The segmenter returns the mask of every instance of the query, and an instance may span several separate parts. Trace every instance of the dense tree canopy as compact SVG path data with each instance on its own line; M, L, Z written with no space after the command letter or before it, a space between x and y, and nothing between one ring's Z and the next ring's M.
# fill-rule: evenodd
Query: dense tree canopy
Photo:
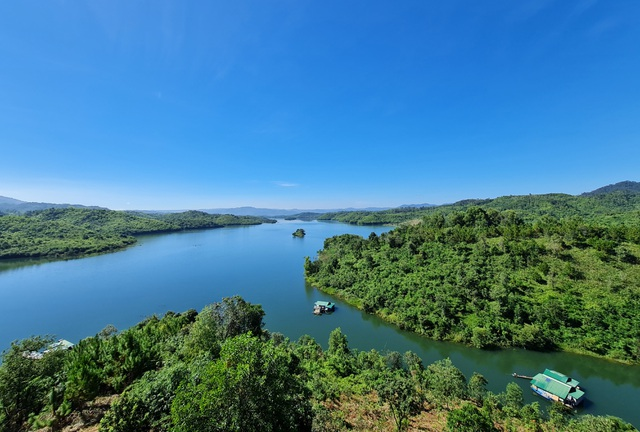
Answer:
M514 212L471 207L465 211L445 215L437 213L425 217L420 223L402 226L379 236L373 234L367 239L352 235L343 235L327 239L316 260L307 259L305 265L306 278L318 288L334 293L369 312L377 314L402 327L433 338L466 343L481 348L504 347L522 347L542 350L560 348L600 355L628 362L640 362L640 224L608 224L591 222L575 217L559 219L546 215L528 222Z
M606 193L599 193L591 195L575 196L564 194L525 195L521 196L505 196L492 199L468 199L452 204L433 207L403 207L382 211L362 211L325 213L317 218L321 220L331 220L362 225L389 224L397 224L412 220L418 220L431 215L438 214L447 215L453 212L465 211L472 207L480 207L486 210L495 210L499 211L512 210L519 216L529 221L545 215L556 218L579 217L589 221L599 221L625 223L637 223L640 216L640 192L637 187L633 189L612 189Z
M285 346L276 345L273 340L263 341L248 333L227 339L223 344L219 358L192 373L192 378L178 388L171 409L175 432L290 431L300 431L311 430L311 407L308 401L306 388L300 377L299 359Z
M165 232L195 229L216 228L224 226L245 225L276 222L268 219L248 216L216 215L195 211L180 213L151 214L117 211L102 209L73 208L53 209L30 212L24 215L0 215L0 259L15 258L46 257L56 258L78 256L121 249L136 242L135 236L140 234Z

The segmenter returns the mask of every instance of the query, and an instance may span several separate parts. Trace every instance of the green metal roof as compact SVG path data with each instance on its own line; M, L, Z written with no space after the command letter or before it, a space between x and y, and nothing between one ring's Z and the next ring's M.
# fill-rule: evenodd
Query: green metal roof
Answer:
M57 342L50 344L48 349L44 351L46 353L55 350L68 350L72 348L73 348L74 344L68 341L63 339L59 339Z
M578 400L584 396L585 394L585 392L577 389L573 391L569 394L573 397L577 400Z
M539 388L557 396L564 400L567 396L571 390L571 386L557 380L550 376L543 374L539 373L531 379L531 384Z
M579 381L573 379L559 372L553 370L547 369L545 369L544 374L556 380L569 385L573 387L576 387L580 385Z
M320 306L329 307L333 307L334 304L332 302L322 301L317 301L316 300L315 305Z

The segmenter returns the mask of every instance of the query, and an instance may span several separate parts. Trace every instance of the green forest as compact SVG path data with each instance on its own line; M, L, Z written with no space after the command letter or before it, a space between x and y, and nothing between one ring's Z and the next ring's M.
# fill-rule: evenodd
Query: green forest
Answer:
M331 220L361 225L396 224L418 219L434 214L441 214L446 215L452 212L464 211L472 207L480 207L499 211L512 210L521 218L530 221L542 216L550 216L556 218L579 217L589 221L594 221L606 223L637 223L640 218L640 183L634 183L634 189L611 189L607 188L578 196L563 194L528 195L516 196L504 196L493 199L470 199L447 205L420 208L410 207L402 207L383 211L371 212L363 211L328 213L319 216L317 220Z
M372 233L367 240L350 234L327 239L315 259L306 259L305 276L313 286L342 298L367 312L376 314L401 327L434 339L460 342L480 348L518 347L540 350L560 349L604 357L630 363L640 363L640 214L637 210L611 211L605 216L596 206L589 217L553 207L554 211L544 210L550 196L531 198L531 207L539 210L523 215L527 197L507 198L492 201L490 206L469 206L463 210L429 211L420 219L378 236ZM637 196L622 191L596 197L604 202L637 202ZM495 209L496 202L508 201L509 210ZM621 199L633 195L628 201Z
M386 431L390 430L503 431L628 431L637 429L620 419L608 416L575 415L561 405L551 405L546 410L537 402L524 405L522 388L512 382L499 394L486 391L487 380L477 372L468 378L447 358L425 366L414 353L359 351L350 348L347 337L339 328L330 333L327 350L307 335L294 342L264 329L262 308L235 296L205 307L201 312L167 313L162 317L153 316L122 332L109 325L95 336L82 340L70 350L48 349L53 339L35 336L15 343L2 354L0 369L0 432L39 430L98 430L103 432L148 431L204 432L211 431Z
M136 243L135 235L197 229L204 229L238 225L251 225L276 222L272 220L259 217L210 214L198 211L189 211L181 213L150 214L99 209L77 208L51 209L29 212L23 215L0 215L0 259L45 257L50 258L77 257L92 254L118 250Z

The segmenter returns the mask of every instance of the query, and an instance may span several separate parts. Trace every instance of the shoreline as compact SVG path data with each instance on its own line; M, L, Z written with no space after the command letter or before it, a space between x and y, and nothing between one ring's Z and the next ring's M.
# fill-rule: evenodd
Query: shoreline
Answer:
M433 341L455 343L466 347L479 349L484 351L513 349L528 350L527 348L519 347L500 346L490 349L478 348L455 339L436 339L404 327L401 322L389 318L390 315L381 314L377 312L372 313L366 312L362 306L362 300L356 297L341 295L338 290L327 287L321 288L313 278L309 278L305 276L305 281L312 287L323 293L333 296L345 302L351 306L365 313L376 316L387 323L395 326L402 330ZM556 350L529 350L541 353L548 354L556 352L561 352L601 359L617 364L632 366L640 366L640 363L635 363L609 357L569 347L561 343Z

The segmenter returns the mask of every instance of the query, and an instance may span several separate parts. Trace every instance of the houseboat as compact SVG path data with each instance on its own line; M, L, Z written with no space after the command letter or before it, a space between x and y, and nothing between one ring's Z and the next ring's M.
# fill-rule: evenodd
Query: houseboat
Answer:
M49 345L48 348L43 351L26 351L22 353L23 357L36 360L38 359L42 359L47 353L59 350L71 350L74 346L74 344L68 341L63 339L59 339L59 340Z
M530 382L532 390L537 394L549 400L559 402L570 407L575 407L582 403L585 396L585 392L579 388L579 382L563 374L553 370L545 369L545 371L534 376Z
M316 301L314 305L313 313L316 315L321 315L321 314L333 312L335 309L335 304L331 302L321 301Z

